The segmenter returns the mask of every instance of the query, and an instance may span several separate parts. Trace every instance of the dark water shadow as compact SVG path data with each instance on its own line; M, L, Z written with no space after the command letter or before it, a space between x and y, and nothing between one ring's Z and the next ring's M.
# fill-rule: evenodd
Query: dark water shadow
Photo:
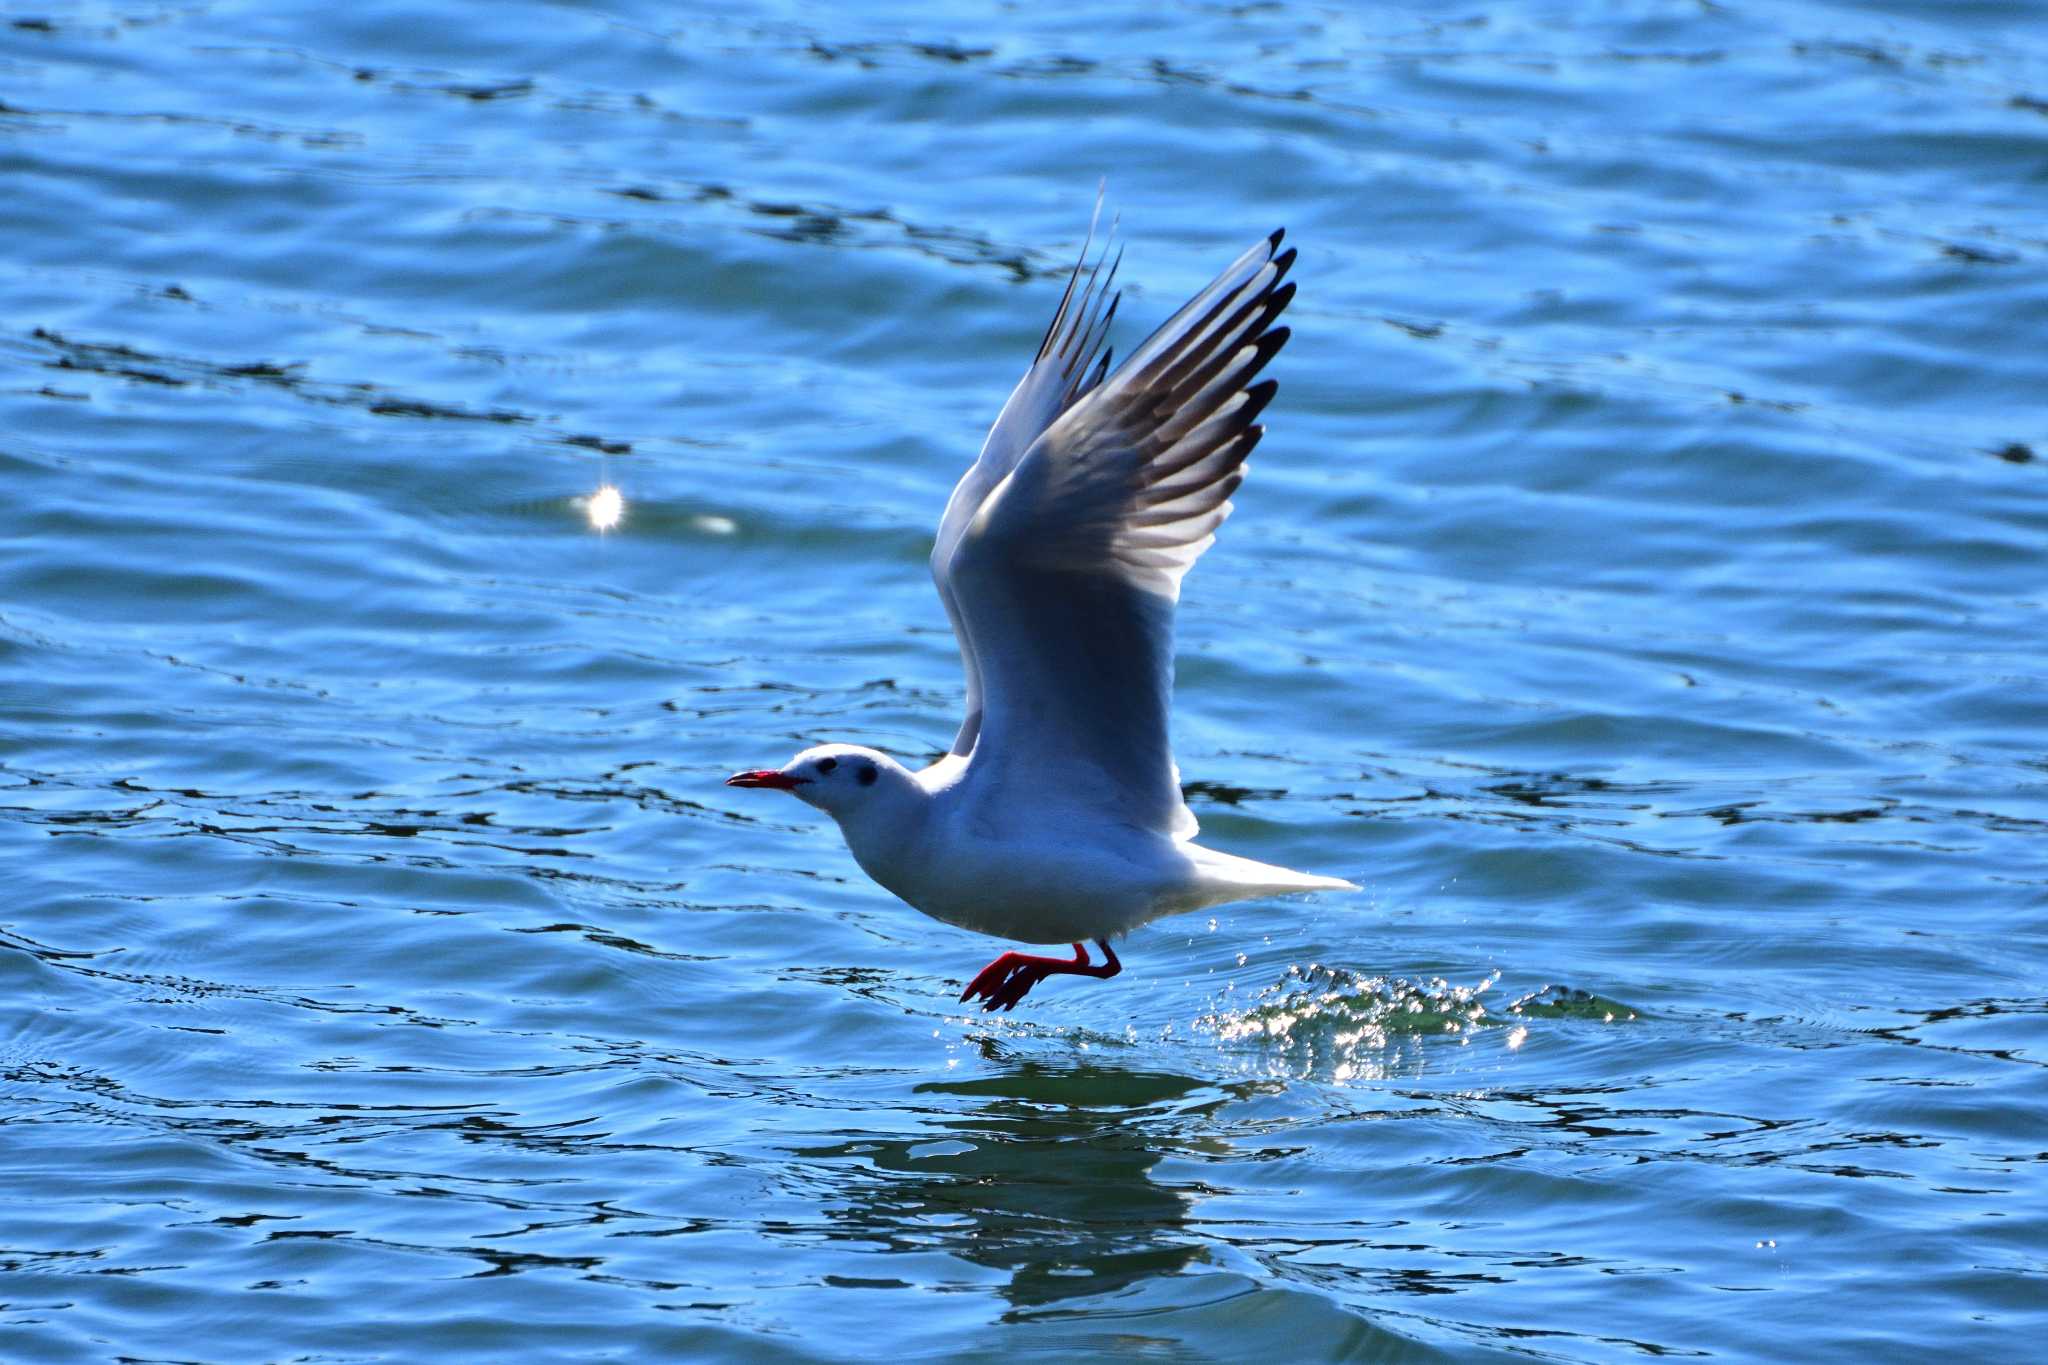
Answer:
M1000 1071L921 1084L916 1093L936 1103L928 1128L916 1137L858 1135L791 1154L838 1170L820 1211L828 1239L885 1253L875 1264L887 1276L901 1253L940 1252L1001 1276L992 1288L1003 1304L995 1323L1026 1330L1039 1348L1091 1354L1140 1352L1174 1358L1193 1347L1203 1357L1240 1358L1279 1336L1319 1359L1438 1360L1448 1356L1310 1287L1283 1283L1236 1255L1196 1213L1197 1202L1216 1193L1212 1172L1233 1152L1218 1111L1282 1088L1266 1079L1219 1082L1138 1066L996 1057ZM1158 1169L1173 1157L1186 1158L1190 1174L1176 1180ZM982 1347L1007 1359L1003 1336L998 1334ZM908 1287L893 1279L876 1279L871 1287Z
M796 1157L858 1166L863 1172L826 1211L836 1237L898 1251L940 1249L1010 1277L1000 1291L1014 1310L1030 1310L1077 1297L1111 1294L1143 1280L1176 1274L1203 1255L1203 1241L1187 1227L1192 1191L1160 1182L1153 1172L1162 1159L1186 1140L1159 1130L1214 1112L1234 1096L1206 1082L1162 1072L1024 1062L997 1074L921 1084L916 1092L960 1108L917 1138L864 1136L795 1152Z

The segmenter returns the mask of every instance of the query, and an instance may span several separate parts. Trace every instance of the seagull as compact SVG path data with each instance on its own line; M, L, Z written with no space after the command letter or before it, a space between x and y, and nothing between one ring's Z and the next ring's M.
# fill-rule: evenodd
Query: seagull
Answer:
M1110 941L1160 917L1275 894L1356 888L1350 881L1308 874L1200 846L1169 744L1174 618L1182 580L1229 513L1277 381L1256 378L1290 336L1276 321L1296 292L1284 279L1296 257L1278 230L1246 251L1111 371L1107 336L1119 299L1107 240L1090 265L1094 223L1035 357L946 505L929 565L962 652L967 714L948 752L919 771L864 745L826 744L802 750L780 768L736 772L727 786L785 791L836 819L853 857L874 881L924 914L954 926L1030 944L1071 943L1072 958L1005 952L970 981L959 999L1006 1012L1052 974L1110 978L1122 970ZM1090 961L1085 941L1093 940L1104 961Z

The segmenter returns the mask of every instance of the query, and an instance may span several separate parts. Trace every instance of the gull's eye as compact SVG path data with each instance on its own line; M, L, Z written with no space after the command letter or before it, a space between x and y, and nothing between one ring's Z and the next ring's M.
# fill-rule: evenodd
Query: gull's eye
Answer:
M821 774L833 772L837 765L837 759L830 757L820 759L817 765L818 770Z

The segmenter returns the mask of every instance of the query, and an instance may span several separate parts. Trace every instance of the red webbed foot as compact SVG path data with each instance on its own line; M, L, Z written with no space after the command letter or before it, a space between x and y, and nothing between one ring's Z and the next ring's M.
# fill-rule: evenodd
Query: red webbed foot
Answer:
M1095 941L1106 959L1101 965L1090 962L1084 945L1076 941L1072 960L1011 952L1005 953L987 965L968 985L960 997L961 1002L981 997L984 1011L1010 1010L1036 985L1050 975L1061 974L1083 975L1105 979L1120 973L1121 965L1105 938Z

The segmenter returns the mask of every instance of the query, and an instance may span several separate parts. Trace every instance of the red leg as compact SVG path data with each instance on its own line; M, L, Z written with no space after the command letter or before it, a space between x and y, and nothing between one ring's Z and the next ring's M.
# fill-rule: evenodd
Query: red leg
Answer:
M1121 964L1105 938L1096 941L1106 960L1100 964L1090 963L1083 943L1073 943L1074 955L1071 960L1011 952L1007 952L989 964L970 982L960 998L963 1002L976 997L984 998L984 1011L1010 1010L1037 984L1052 974L1072 974L1107 979L1121 972Z

